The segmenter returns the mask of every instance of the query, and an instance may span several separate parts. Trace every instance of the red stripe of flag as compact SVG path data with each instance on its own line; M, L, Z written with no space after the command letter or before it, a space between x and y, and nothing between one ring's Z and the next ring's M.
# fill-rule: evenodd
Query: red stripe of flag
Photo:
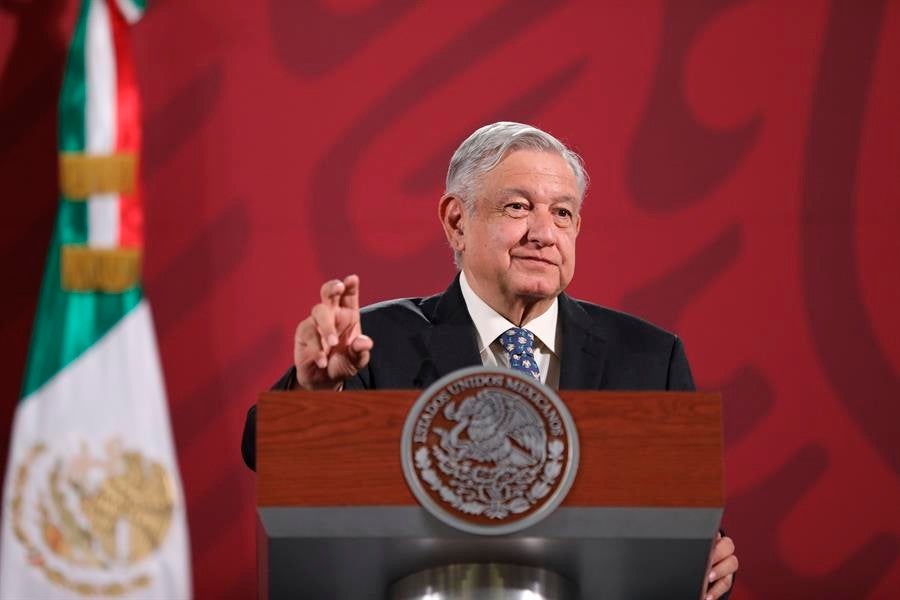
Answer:
M117 129L116 152L131 153L138 157L141 141L140 104L129 34L129 26L115 1L108 1L116 63ZM143 214L140 191L140 159L135 164L135 176L134 187L131 194L120 194L120 214L119 247L143 247Z

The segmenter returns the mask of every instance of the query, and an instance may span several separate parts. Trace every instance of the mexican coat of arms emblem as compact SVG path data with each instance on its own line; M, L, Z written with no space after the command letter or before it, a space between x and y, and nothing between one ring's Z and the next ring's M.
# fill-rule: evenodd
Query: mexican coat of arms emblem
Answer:
M487 535L509 534L533 525L547 516L562 502L574 479L578 461L578 436L570 413L555 393L548 387L520 372L496 367L473 367L451 373L430 386L418 399L408 415L403 432L401 455L404 474L412 492L422 506L441 521L466 532Z
M147 588L151 583L149 574L143 571L144 562L159 549L171 527L175 501L174 483L163 465L124 445L119 438L107 440L98 453L85 440L78 451L68 456L61 455L47 442L33 444L16 468L11 503L9 507L14 536L25 549L28 562L54 584L82 596L101 597L116 597Z

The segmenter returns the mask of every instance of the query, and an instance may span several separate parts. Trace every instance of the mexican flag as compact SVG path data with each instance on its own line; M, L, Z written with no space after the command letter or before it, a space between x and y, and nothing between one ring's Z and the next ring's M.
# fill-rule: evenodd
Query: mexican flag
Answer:
M60 201L38 305L20 403L15 414L4 487L0 547L0 599L109 597L188 598L191 594L190 554L185 507L150 309L141 289L142 215L139 180L140 108L128 29L143 13L145 0L82 0L65 72L59 106Z

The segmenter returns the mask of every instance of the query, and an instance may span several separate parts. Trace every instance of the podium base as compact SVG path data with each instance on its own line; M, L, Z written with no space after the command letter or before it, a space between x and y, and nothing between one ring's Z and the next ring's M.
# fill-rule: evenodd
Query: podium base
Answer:
M487 564L523 565L549 570L572 582L581 600L607 599L612 600L664 600L699 597L710 551L722 513L722 508L600 507L562 507L528 530L507 536L476 536L450 528L419 507L262 507L259 511L261 534L260 598L326 598L330 600L383 600L391 584L411 574L448 565Z
M428 569L400 579L389 588L388 600L520 600L524 598L531 600L573 600L577 596L571 583L554 572L535 567L505 564L455 564Z

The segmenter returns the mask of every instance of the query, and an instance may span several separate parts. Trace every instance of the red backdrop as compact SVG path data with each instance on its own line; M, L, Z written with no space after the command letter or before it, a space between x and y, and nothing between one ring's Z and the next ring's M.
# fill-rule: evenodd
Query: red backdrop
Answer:
M728 506L724 525L737 542L741 566L738 598L888 598L900 588L900 446L900 284L900 176L900 1L589 1L495 0L465 3L361 0L180 2L157 0L133 33L145 110L146 286L155 314L189 511L196 592L199 597L251 597L255 585L253 475L240 463L239 442L245 408L290 364L292 331L326 278L358 271L364 301L439 291L454 272L435 217L450 152L473 128L498 119L529 121L558 135L584 154L593 182L586 201L574 295L642 315L682 335L700 387L725 391ZM74 9L74 0L0 0L0 186L6 218L0 220L0 260L6 292L1 295L0 428L4 453L21 377L55 206L55 106Z

